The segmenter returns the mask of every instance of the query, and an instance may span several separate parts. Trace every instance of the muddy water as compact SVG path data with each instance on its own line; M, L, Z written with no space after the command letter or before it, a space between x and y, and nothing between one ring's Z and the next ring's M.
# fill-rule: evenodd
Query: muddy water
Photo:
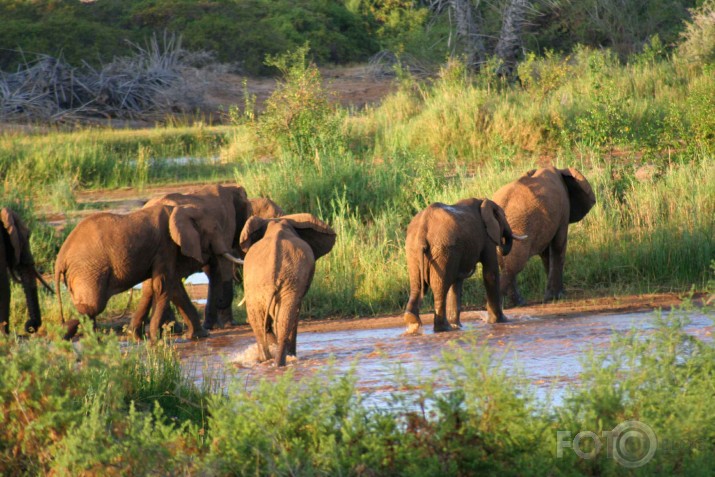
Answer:
M477 321L466 322L462 331L434 334L428 324L421 336L402 336L403 327L319 332L298 331L298 359L290 364L298 377L321 372L333 360L338 371L347 371L356 362L357 389L374 397L394 390L399 367L411 378L432 376L436 372L439 358L449 343L465 348L484 346L491 348L502 365L511 371L518 367L534 386L538 396L552 395L552 401L559 402L569 386L579 386L580 358L589 349L605 349L614 335L637 329L647 333L655 327L655 313L643 313L581 316L564 318L511 315L509 323L490 325ZM209 379L215 387L224 387L230 379L239 379L242 386L251 387L260 379L275 377L283 372L267 364L251 364L255 340L246 326L214 333L210 339L176 344L187 372L198 383ZM712 319L699 313L692 313L686 331L704 339L710 339L713 326Z

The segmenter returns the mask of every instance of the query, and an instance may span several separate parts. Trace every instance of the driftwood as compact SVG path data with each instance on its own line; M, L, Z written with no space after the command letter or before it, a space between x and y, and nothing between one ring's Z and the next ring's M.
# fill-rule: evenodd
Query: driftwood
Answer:
M85 117L97 117L135 119L150 113L166 113L172 111L190 111L199 106L203 96L202 85L188 82L185 78L192 68L187 64L188 53L181 48L180 39L165 35L161 46L155 36L145 48L132 44L134 54L128 57L118 58L108 64L96 69L85 63L79 68L70 66L60 58L56 58L46 55L38 55L34 61L24 63L14 73L0 72L0 120L15 119L37 120L54 122Z

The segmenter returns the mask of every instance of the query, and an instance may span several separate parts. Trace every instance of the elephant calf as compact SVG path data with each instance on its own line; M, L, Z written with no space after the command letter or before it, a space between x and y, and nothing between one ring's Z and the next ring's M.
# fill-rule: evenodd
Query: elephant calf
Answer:
M29 317L24 326L26 332L32 333L38 330L41 325L41 318L36 280L37 278L48 290L52 291L51 287L46 283L36 268L29 244L30 232L17 213L8 208L1 208L0 214L0 327L5 333L9 333L11 292L10 287L10 277L22 284L25 295Z
M222 229L216 220L197 207L156 205L126 214L97 213L81 221L64 242L56 259L55 278L58 288L63 278L78 311L94 320L104 310L110 297L146 280L151 280L154 302L150 331L152 340L157 340L162 315L170 299L177 305L188 326L188 338L207 336L207 331L201 327L198 314L181 282L181 271L185 260L193 260L200 266L212 257L232 261L239 260L229 254L230 249L222 239ZM66 338L72 338L69 330Z
M246 254L244 268L244 286L248 319L258 343L259 358L264 361L271 358L269 345L274 344L278 346L275 358L276 365L285 366L287 354L295 355L299 312L303 297L307 293L313 278L316 260L329 252L335 244L336 234L328 225L309 214L293 214L274 219L266 219L254 216L249 219L243 229L240 238L240 246Z
M434 331L439 332L461 327L460 312L463 281L475 272L477 262L482 263L483 277L487 298L488 321L492 323L504 321L499 286L499 271L496 247L500 247L502 255L507 255L511 249L513 240L525 238L513 235L502 209L491 200L470 198L462 200L453 205L433 203L414 217L407 228L406 250L410 287L410 295L404 316L410 334L420 330L422 323L419 317L419 307L426 285L432 289L434 298Z
M518 290L516 276L522 271L531 256L540 255L548 278L547 287L544 297L545 302L563 297L563 273L568 237L569 224L580 221L590 210L596 202L595 194L586 178L574 168L560 169L550 167L530 171L515 181L500 188L493 196L495 202L503 208L507 218L515 232L529 235L527 240L515 245L509 256L500 257L500 265L502 272L501 290L504 295L509 295L513 305L522 305L526 303Z

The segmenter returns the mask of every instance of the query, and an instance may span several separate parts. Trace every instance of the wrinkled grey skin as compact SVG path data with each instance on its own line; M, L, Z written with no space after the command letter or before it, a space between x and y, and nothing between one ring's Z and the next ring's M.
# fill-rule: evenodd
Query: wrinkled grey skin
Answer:
M460 313L463 281L474 273L478 261L482 264L484 284L487 296L488 321L492 323L505 321L501 305L497 248L505 255L509 253L514 237L502 209L490 200L470 198L462 200L452 205L433 203L414 217L407 229L406 252L410 286L410 294L404 317L408 334L417 332L423 327L419 314L419 307L426 287L431 288L434 296L434 331L438 332L461 328Z
M255 215L266 218L271 218L283 215L283 210L274 202L266 198L247 199L243 186L210 185L193 190L184 194L174 193L153 199L147 203L146 208L158 203L169 205L190 205L201 209L221 223L226 225L222 227L224 242L232 244L232 253L241 258L243 254L238 244L241 231L248 217ZM233 273L231 268L218 268L219 259L213 258L206 264L199 264L191 260L181 260L176 272L182 279L202 270L207 275L209 283L207 301L204 311L204 328L210 330L217 326L222 327L233 323L232 309L231 305L234 297ZM137 337L141 335L141 325L147 320L153 301L151 282L145 282L142 287L142 295L137 309L134 314L131 328ZM173 312L167 306L161 323L167 323L174 320ZM239 268L236 278L242 275Z
M494 201L502 207L515 234L525 234L529 236L526 240L516 243L508 257L500 257L500 266L502 274L501 289L503 296L508 297L512 305L524 305L525 301L517 289L517 276L526 265L530 257L536 255L540 256L548 278L544 300L549 301L561 298L564 294L563 281L563 272L567 248L569 224L580 221L590 210L596 202L595 194L586 178L574 168L560 169L550 167L530 171L515 181L500 188L493 196Z
M45 283L35 265L29 242L30 232L17 213L8 208L1 208L0 213L0 327L5 333L9 333L11 292L10 283L10 277L21 283L25 295L29 318L24 324L24 328L27 333L33 333L37 331L42 323L38 297L38 292L36 280L38 279L51 291L50 287Z
M176 304L188 327L187 338L207 337L207 331L201 327L198 314L181 282L180 272L184 262L189 259L199 264L208 262L212 256L221 256L231 250L223 241L219 224L200 210L192 207L174 207L158 204L124 215L99 212L81 221L67 238L59 252L55 267L55 278L58 288L61 281L66 284L75 306L79 312L90 317L94 323L97 315L103 311L110 297L146 280L150 280L155 301L150 328L152 341L158 338L161 318L169 300Z
M313 279L316 260L330 251L334 245L336 238L335 232L326 224L309 214L294 214L275 219L250 218L241 233L241 247L246 252L244 268L244 286L248 319L258 343L259 359L265 361L272 357L269 345L277 344L278 348L274 358L276 365L285 366L287 354L295 355L299 312L303 298L307 292Z

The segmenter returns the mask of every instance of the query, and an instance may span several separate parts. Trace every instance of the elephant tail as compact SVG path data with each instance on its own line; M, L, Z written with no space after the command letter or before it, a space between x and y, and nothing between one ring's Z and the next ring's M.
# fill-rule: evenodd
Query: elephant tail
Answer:
M60 285L61 281L64 277L65 271L63 267L56 267L55 274L55 288L58 300L60 315L62 323L66 322L65 321L63 313L62 295Z
M419 261L420 283L420 298L423 299L425 294L425 287L428 278L425 272L425 263L429 258L429 244L424 244L422 248L422 254Z
M268 321L270 316L270 312L271 308L275 301L275 298L278 292L279 286L277 283L270 298L266 308L264 317L263 322L262 330L263 334L263 342L267 343L266 337L268 326ZM266 349L268 355L266 358L270 357L270 350L271 349ZM268 348L268 344L265 345Z

